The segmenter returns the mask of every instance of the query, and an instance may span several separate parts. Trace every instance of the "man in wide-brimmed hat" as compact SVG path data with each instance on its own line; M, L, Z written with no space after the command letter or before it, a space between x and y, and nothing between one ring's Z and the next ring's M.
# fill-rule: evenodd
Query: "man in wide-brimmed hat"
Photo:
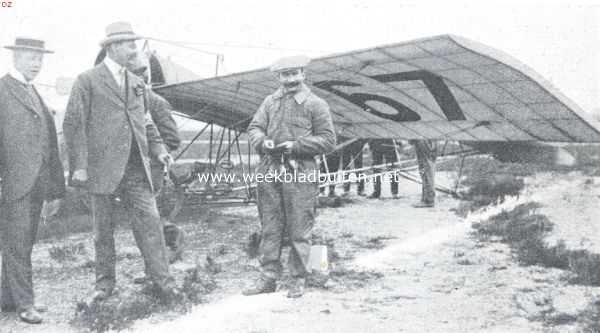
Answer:
M101 64L79 75L72 89L64 121L63 129L69 153L71 185L83 187L88 190L95 230L96 280L95 291L87 301L86 305L103 300L111 295L116 285L114 232L115 224L113 217L116 203L114 198L118 197L127 209L131 218L130 222L144 261L146 274L151 278L153 290L166 301L179 296L169 271L164 237L154 195L149 161L153 158L168 166L172 161L158 132L144 106L143 96L137 89L145 83L126 68L136 60L138 50L135 41L142 38L133 32L131 25L125 22L117 22L106 27L106 37L100 44L108 54Z
M29 323L40 323L42 318L39 312L41 307L35 306L32 279L31 256L44 200L51 201L64 196L65 184L63 169L59 156L56 131L53 116L32 83L41 70L44 54L53 52L46 49L43 41L31 38L17 38L14 45L4 47L13 51L13 67L8 74L0 79L0 177L2 181L2 188L0 208L0 241L2 252L2 273L0 306L2 311L17 311L22 320Z

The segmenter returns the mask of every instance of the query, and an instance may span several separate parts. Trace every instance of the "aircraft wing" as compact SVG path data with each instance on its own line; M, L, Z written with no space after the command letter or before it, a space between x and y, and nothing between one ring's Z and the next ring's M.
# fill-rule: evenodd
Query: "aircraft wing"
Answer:
M500 51L461 37L450 35L443 35L401 43L334 55L314 59L307 68L307 82L314 93L323 98L329 103L338 134L348 137L371 138L426 139L468 141L542 141L565 142L600 142L600 125L576 105L530 68ZM265 68L231 75L160 86L155 90L169 100L177 110L195 119L224 126L244 129L266 96L274 92L279 85L274 74Z

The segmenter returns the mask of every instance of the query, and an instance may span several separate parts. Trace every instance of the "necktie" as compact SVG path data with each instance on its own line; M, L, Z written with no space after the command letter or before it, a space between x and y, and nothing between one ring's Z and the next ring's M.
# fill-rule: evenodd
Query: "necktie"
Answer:
M25 82L25 88L28 93L29 96L33 103L35 104L35 100L37 97L32 83L31 82L27 82L26 84Z
M118 73L119 73L119 85L122 89L125 86L126 82L126 75L127 71L126 71L125 67L121 67L123 68L120 68Z
M126 99L127 101L129 97L128 94L129 90L128 89L128 73L126 69L124 69L123 81L124 81L123 87L125 94Z

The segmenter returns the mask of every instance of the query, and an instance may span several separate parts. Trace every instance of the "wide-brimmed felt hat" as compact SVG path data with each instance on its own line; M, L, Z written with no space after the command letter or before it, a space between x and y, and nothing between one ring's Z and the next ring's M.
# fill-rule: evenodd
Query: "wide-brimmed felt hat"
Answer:
M12 50L27 50L39 52L44 53L54 53L54 51L49 50L45 48L45 42L37 39L25 37L17 37L15 41L15 45L3 46L6 48Z
M103 47L115 42L134 40L138 40L143 38L143 37L134 33L131 24L127 22L116 22L107 26L105 30L106 32L106 38L101 41L100 44Z

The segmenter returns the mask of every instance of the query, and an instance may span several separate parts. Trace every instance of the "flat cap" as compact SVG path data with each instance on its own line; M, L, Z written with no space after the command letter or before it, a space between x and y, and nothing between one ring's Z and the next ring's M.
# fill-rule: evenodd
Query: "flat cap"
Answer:
M270 70L273 72L279 72L292 69L299 68L303 68L307 66L310 62L310 58L302 55L293 56L281 58L271 65Z

